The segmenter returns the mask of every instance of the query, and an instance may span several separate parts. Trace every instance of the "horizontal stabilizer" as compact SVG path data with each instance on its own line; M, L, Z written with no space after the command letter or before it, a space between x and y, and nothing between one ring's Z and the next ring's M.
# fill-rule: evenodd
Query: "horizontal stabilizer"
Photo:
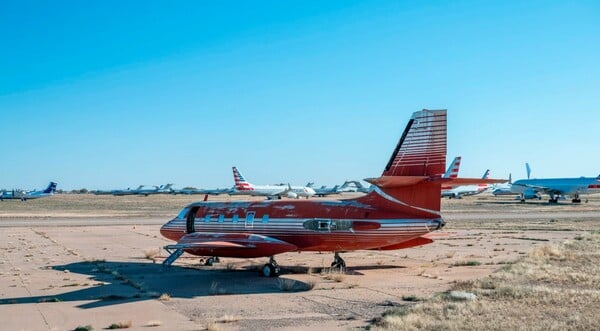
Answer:
M377 178L371 178L363 179L367 182L381 188L394 188L398 187L411 186L421 182L430 178L427 176L382 176Z
M203 242L196 242L179 244L169 245L164 248L171 249L181 249L202 248L208 247L217 248L253 248L249 245L245 245L237 243L224 241L207 241Z

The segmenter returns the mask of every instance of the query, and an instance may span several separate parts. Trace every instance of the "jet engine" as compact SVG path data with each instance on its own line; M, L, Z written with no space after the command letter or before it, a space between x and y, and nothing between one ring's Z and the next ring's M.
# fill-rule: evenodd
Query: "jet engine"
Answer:
M298 197L298 195L294 192L288 192L287 195L288 199L289 198L297 199Z

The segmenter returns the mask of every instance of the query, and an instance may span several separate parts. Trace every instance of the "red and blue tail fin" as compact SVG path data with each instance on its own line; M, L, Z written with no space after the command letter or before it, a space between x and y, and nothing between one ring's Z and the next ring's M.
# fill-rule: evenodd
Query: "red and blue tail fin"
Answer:
M242 174L239 171L235 166L232 167L235 186L236 189L241 191L245 191L252 190L254 186L247 181L246 181Z
M457 156L452 162L448 168L446 172L443 177L446 178L457 178L458 176L459 171L461 162L461 156Z

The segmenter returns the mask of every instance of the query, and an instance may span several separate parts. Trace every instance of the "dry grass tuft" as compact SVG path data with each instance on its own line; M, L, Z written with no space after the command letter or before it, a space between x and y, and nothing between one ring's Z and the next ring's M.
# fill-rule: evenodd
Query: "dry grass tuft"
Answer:
M484 329L505 330L523 329L524 321L535 321L534 325L529 326L535 329L549 330L575 329L579 330L596 329L600 322L600 317L596 309L600 304L600 234L589 233L576 240L568 241L561 245L544 246L533 249L529 254L513 264L505 266L490 276L482 279L454 283L451 290L471 292L477 296L477 300L460 302L450 300L448 295L442 294L420 303L408 304L392 309L373 322L372 329L379 330L435 330Z
M107 327L107 329L123 329L130 328L132 325L132 321L121 321L123 322L114 323Z
M327 280L332 280L336 282L343 282L345 279L346 274L342 271L340 271L336 269L330 269L325 273L324 274L324 278Z
M162 322L158 320L151 320L146 323L147 328L148 327L157 327L162 325Z
M212 295L224 295L228 294L227 290L221 287L219 283L215 281L214 280L211 284L209 291L209 294Z
M239 316L231 315L225 315L223 316L217 320L217 322L222 323L234 323L240 320L240 318Z
M93 331L94 329L91 325L88 325L84 326L78 326L72 331Z
M311 290L315 287L317 283L316 281L311 279L312 280L309 280L304 283L305 285L305 290L309 291L310 290Z
M296 281L292 279L283 278L279 278L277 281L278 288L282 291L294 291L296 286Z
M213 321L209 321L207 324L206 329L208 331L220 331L224 330L222 328L217 322Z
M153 260L160 254L160 248L150 248L152 249L148 249L144 250L144 255L146 259Z
M470 260L468 261L458 261L452 264L452 266L477 266L481 265L481 262L479 261L474 260Z

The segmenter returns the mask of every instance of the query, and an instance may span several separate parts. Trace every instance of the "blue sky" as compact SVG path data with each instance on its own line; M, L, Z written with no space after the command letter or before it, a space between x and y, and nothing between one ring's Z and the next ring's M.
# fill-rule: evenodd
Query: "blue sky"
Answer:
M123 1L81 2L16 1L4 4L0 16L0 129L3 137L0 143L0 188L42 188L50 180L59 181L59 188L110 189L171 182L178 186L231 187L233 164L253 183L331 184L379 175L411 114L419 109L449 109L448 162L456 155L464 156L460 176L479 177L489 167L494 177L525 177L524 162L531 163L534 177L597 176L600 172L600 4L595 1L349 1L184 2Z

